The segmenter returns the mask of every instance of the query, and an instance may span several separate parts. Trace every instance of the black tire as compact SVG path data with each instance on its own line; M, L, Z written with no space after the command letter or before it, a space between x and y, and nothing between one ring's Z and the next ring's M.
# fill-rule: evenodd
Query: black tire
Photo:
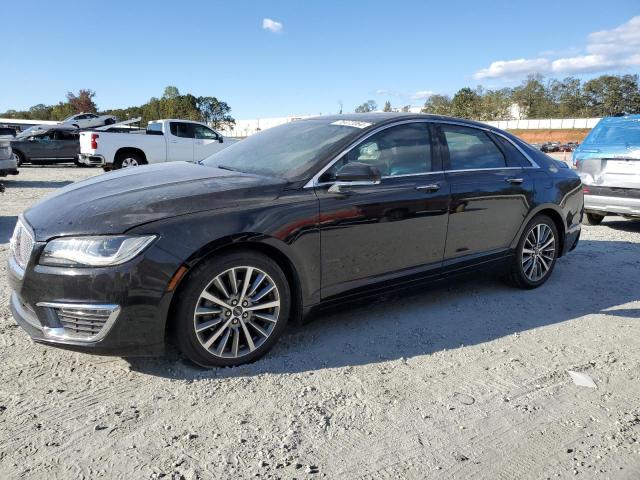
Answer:
M129 153L128 151L124 153L119 153L115 159L114 165L114 169L118 169L130 167L135 166L139 166L145 164L146 162L140 154L133 152ZM130 160L136 161L137 165L126 165L129 161ZM123 163L125 163L125 165L123 168Z
M585 212L582 222L583 224L591 226L596 226L601 224L605 216L600 214Z
M115 123L115 122L116 121L111 118L105 120L105 125L111 125Z
M278 264L268 257L259 253L250 251L238 251L213 257L196 266L183 282L177 295L175 307L173 311L173 332L178 347L185 356L195 363L206 368L234 366L252 362L263 356L275 343L284 330L288 321L291 309L291 291L286 277ZM195 310L199 304L201 293L207 288L211 291L210 285L217 276L232 268L241 268L252 267L260 270L268 275L274 282L280 302L280 306L275 325L266 339L252 351L242 356L225 358L207 350L198 338L194 320ZM225 321L221 312L220 317ZM227 328L231 331L231 326Z
M23 153L18 151L13 150L15 151L13 152L17 157L17 167L19 167L23 165L24 162L25 164L25 157Z
M554 222L547 216L543 214L538 214L526 226L516 248L516 253L512 261L507 274L506 279L508 283L516 287L524 289L533 289L538 287L545 283L551 275L553 271L558 257L560 241L557 228ZM532 280L525 272L523 265L523 252L528 235L539 225L545 225L549 227L554 237L553 259L545 274L540 278L536 280Z

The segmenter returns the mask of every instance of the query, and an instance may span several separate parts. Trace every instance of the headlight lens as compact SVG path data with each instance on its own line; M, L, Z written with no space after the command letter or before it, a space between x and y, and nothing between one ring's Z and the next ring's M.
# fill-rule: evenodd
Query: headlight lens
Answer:
M127 262L143 251L156 237L154 235L148 236L137 236L115 235L113 236L71 237L55 239L48 243L40 257L40 264L51 266L94 267L118 265Z

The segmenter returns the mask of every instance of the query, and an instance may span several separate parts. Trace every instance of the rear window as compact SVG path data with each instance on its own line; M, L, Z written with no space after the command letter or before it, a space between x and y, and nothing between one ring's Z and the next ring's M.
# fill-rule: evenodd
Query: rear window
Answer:
M490 138L481 130L473 128L446 124L441 126L448 146L450 161L450 170L464 170L494 168L504 168L506 164L505 158L502 153Z
M585 139L583 144L611 144L634 145L640 145L640 118L621 119L610 121L605 120L598 123Z

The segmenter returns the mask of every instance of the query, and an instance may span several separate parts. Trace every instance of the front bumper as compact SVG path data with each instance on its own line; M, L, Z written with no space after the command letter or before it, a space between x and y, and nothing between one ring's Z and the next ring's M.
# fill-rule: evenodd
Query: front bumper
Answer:
M96 268L73 268L49 267L36 264L45 243L40 242L35 245L29 262L25 269L20 268L11 254L8 265L8 278L11 291L10 308L17 323L37 342L78 351L107 355L132 356L160 355L164 352L166 320L173 292L167 292L167 285L180 262L162 250L153 246L131 261L119 266Z
M584 196L585 210L590 212L613 213L623 215L640 215L640 198L627 197L607 196L585 194Z
M90 166L106 166L106 161L103 155L97 155L83 154L82 153L78 155L78 162Z

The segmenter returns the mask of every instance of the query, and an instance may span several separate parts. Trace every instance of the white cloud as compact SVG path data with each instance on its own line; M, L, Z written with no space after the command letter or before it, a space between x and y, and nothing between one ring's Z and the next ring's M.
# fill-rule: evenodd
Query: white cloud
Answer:
M262 28L270 31L274 33L278 33L282 30L283 26L282 22L278 22L269 18L264 18L262 24Z
M411 95L411 99L416 100L425 99L433 95L434 95L435 92L431 91L421 90L422 91L418 91Z
M472 76L476 79L495 78L505 78L522 76L532 72L545 72L549 70L550 66L549 60L545 58L529 59L521 59L506 61L496 61L491 63L489 67L478 71Z
M390 93L388 90L384 89L378 89L374 92L378 95L386 95Z
M640 66L640 15L632 18L627 22L613 29L594 32L589 35L585 49L587 54L552 59L547 57L553 56L553 52L548 52L547 56L531 59L522 58L517 60L499 61L492 62L489 67L477 71L473 76L476 79L523 77L528 74L539 73L577 74L591 72L600 72Z

